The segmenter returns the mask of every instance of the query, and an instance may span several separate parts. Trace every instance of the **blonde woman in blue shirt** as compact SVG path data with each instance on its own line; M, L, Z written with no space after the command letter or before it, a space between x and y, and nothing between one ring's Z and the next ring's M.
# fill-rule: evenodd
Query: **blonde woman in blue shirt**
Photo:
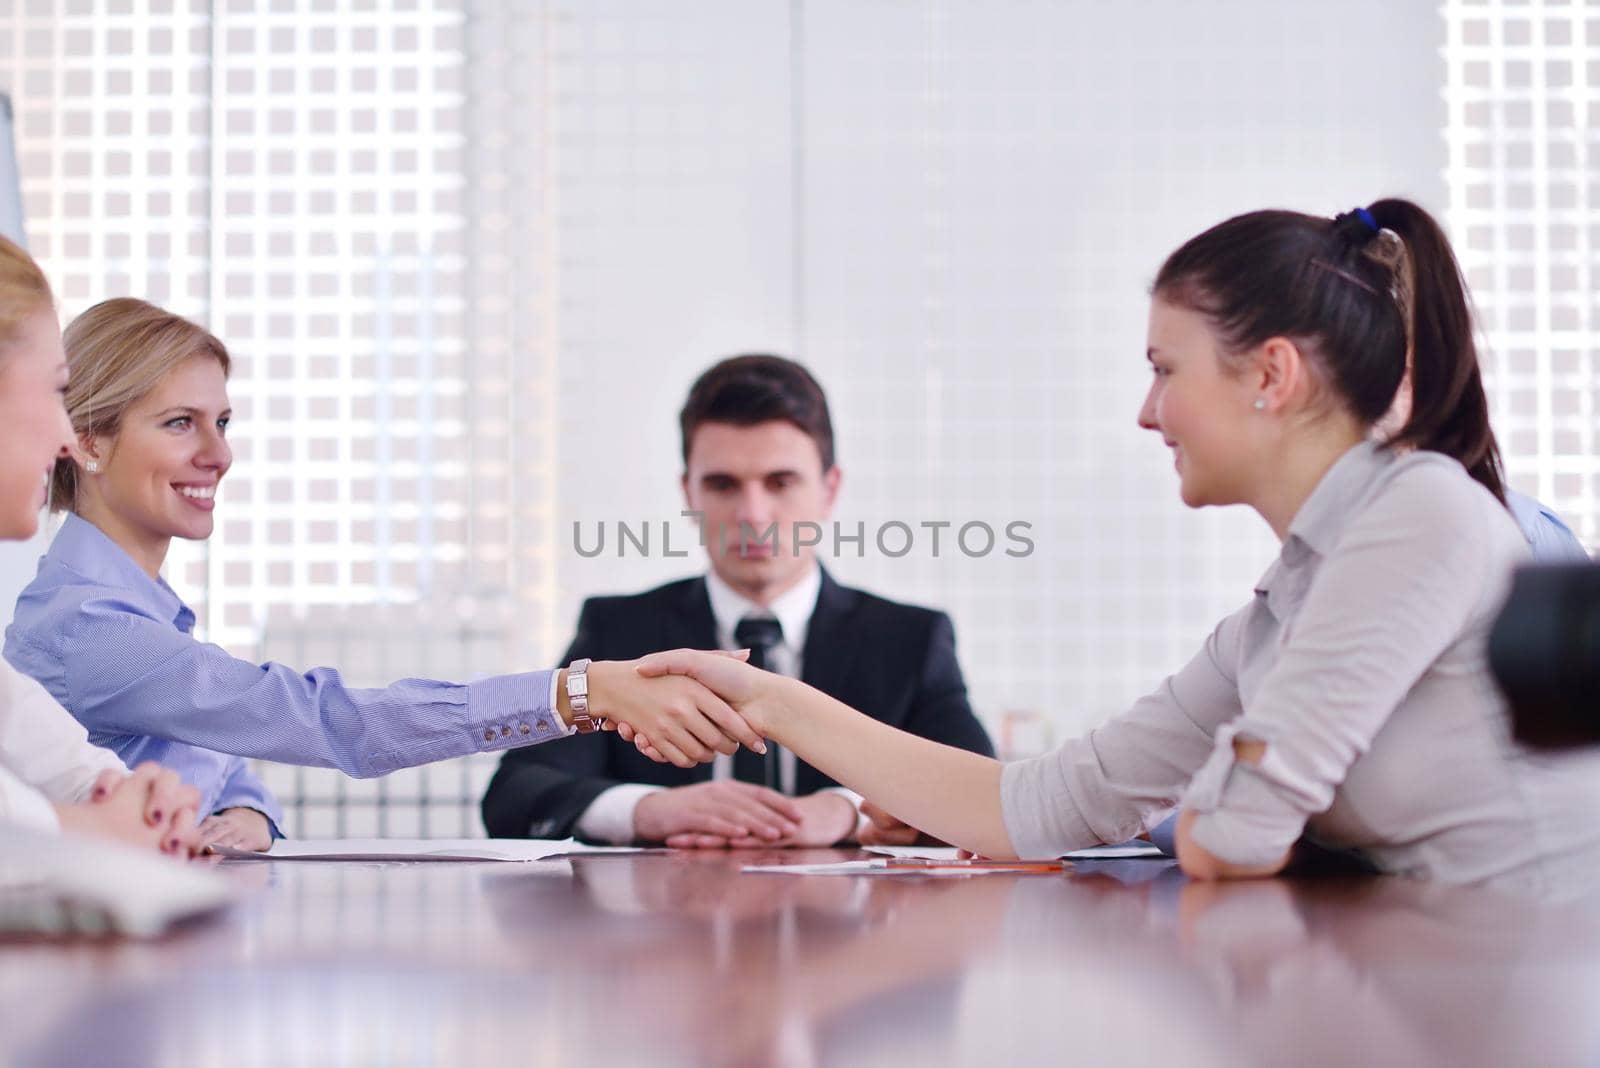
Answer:
M1486 636L1515 565L1528 559L1528 545L1508 509L1462 278L1443 231L1421 207L1391 198L1330 219L1277 210L1229 219L1183 244L1162 266L1153 288L1147 349L1153 380L1137 421L1172 449L1182 499L1191 506L1248 504L1270 525L1283 547L1241 610L1221 621L1192 661L1125 712L1052 754L1008 765L902 734L795 682L704 654L679 652L648 658L645 671L686 673L713 687L765 733L903 822L983 855L1046 856L1134 836L1165 809L1181 804L1176 846L1183 870L1200 879L1266 876L1284 869L1303 833L1316 843L1355 853L1377 870L1456 883L1490 883L1537 892L1590 886L1600 858L1600 755L1536 756L1515 743L1486 666ZM1398 431L1380 443L1371 437L1407 370L1412 355L1412 406Z
M561 671L532 671L466 683L407 678L381 688L349 688L335 669L250 663L192 636L195 616L160 575L172 538L203 539L212 534L217 489L233 463L229 444L228 353L220 341L199 326L143 301L123 298L101 303L78 316L64 336L71 381L65 400L76 442L53 470L52 507L69 513L18 604L3 648L6 660L44 685L100 742L127 760L151 759L178 770L202 795L203 830L209 843L264 850L280 831L277 803L249 771L243 757L331 767L361 778L479 751L495 751L562 738L576 729ZM765 750L761 739L726 704L692 680L647 680L623 663L586 665L592 713L667 734L663 758L686 767L744 743Z

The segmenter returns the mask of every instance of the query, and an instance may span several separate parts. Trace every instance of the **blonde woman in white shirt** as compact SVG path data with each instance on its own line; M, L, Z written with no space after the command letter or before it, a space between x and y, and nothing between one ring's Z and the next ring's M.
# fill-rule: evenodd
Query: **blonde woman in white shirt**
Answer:
M642 669L692 675L720 693L756 727L899 820L983 855L1046 856L1134 836L1171 805L1182 803L1176 843L1182 868L1195 878L1263 877L1283 870L1301 838L1355 853L1377 870L1457 883L1494 883L1537 891L1583 885L1600 861L1600 755L1535 756L1515 744L1486 666L1485 635L1526 544L1510 514L1473 341L1469 306L1457 263L1438 224L1416 204L1391 198L1330 219L1277 210L1230 218L1192 239L1167 258L1153 287L1147 354L1154 378L1137 420L1173 450L1182 499L1190 506L1248 504L1272 527L1283 548L1242 609L1221 621L1193 660L1123 714L1049 755L1008 765L899 733L793 681L706 654L662 653ZM1386 444L1370 440L1406 370L1411 353L1413 408Z
M42 830L92 834L176 854L188 854L198 847L194 823L199 794L170 771L150 763L131 773L113 754L90 744L84 729L37 683L0 660L0 823ZM0 237L0 538L24 540L35 534L49 471L73 438L63 402L68 370L49 286L38 266L15 244Z

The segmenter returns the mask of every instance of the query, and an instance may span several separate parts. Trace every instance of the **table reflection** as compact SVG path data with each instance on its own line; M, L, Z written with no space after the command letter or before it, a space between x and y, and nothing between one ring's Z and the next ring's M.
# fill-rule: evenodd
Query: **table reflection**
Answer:
M844 859L852 853L608 855L529 865L344 863L224 865L255 893L235 912L153 942L0 945L0 1064L540 1063L862 1065L1094 1062L1098 1064L1597 1063L1600 1028L1589 1008L1600 999L1600 910L1590 904L1561 904L1389 878L1283 879L1220 885L1192 884L1162 861L1081 863L1067 876L801 877L742 874L745 863Z

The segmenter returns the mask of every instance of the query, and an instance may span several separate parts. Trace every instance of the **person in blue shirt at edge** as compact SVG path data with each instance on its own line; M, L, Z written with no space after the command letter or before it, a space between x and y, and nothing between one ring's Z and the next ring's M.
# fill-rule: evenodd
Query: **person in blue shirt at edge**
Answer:
M69 514L20 598L3 647L6 660L37 680L89 730L91 738L129 762L152 759L177 771L202 793L203 839L212 845L265 850L282 831L279 805L240 758L332 767L361 778L479 751L508 750L595 728L601 718L665 734L667 760L687 767L746 745L764 752L764 742L725 704L697 683L664 688L625 663L596 662L587 666L588 717L573 714L566 669L509 674L462 684L409 678L381 688L348 688L333 668L300 671L277 663L253 664L192 636L195 615L159 575L172 538L203 539L212 534L216 490L233 462L226 435L231 413L226 384L231 362L223 343L201 327L143 301L122 297L96 305L73 321L64 338L71 379L65 400L77 446L55 464L50 508Z

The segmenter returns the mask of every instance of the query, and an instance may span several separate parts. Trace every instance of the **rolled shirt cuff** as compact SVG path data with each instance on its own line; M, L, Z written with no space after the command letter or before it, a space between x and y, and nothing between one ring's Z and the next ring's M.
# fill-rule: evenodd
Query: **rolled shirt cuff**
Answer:
M1239 867L1262 867L1282 858L1304 829L1304 820L1285 799L1281 775L1273 776L1268 763L1274 759L1271 740L1260 738L1266 732L1239 722L1219 729L1212 753L1192 781L1180 807L1197 815L1188 830L1191 839L1215 858ZM1261 766L1238 762L1232 746L1236 735L1267 741L1268 747Z
M1073 850L1099 844L1106 840L1097 835L1082 815L1062 768L1064 754L1059 751L1003 765L1000 790L1003 821L1013 849L1020 857L1057 857ZM1123 834L1117 841L1132 836Z

